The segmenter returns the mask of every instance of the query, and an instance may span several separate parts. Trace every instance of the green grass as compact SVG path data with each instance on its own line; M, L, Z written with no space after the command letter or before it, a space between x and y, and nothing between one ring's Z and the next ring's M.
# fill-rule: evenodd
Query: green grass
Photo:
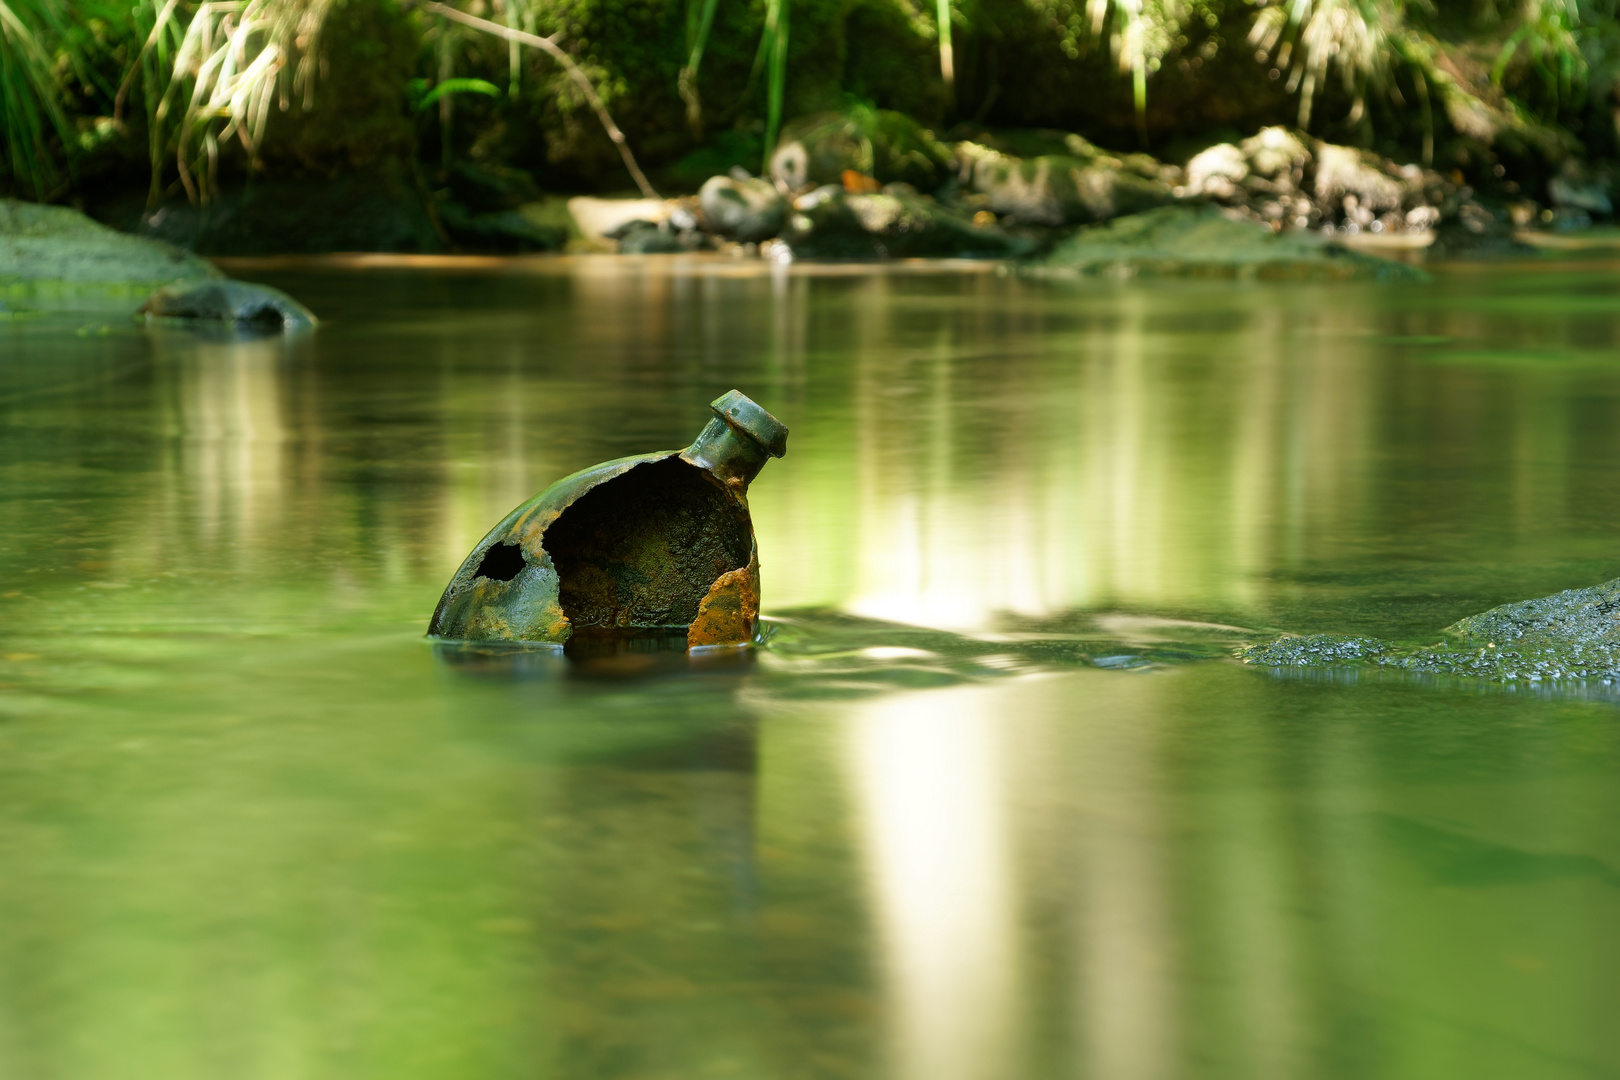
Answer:
M57 43L71 40L69 11L50 0L0 0L0 134L9 171L43 201L62 182L61 154L52 148L52 141L71 145L74 131L61 105L61 89L55 69Z

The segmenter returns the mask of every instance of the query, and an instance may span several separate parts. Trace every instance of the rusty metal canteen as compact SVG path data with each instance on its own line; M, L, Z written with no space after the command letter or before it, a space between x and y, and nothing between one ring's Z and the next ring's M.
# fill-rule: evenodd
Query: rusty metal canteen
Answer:
M444 591L430 622L429 635L451 640L561 644L579 635L685 634L687 647L748 645L754 638L760 602L758 553L746 496L749 484L771 457L783 457L788 430L780 421L736 389L710 403L714 415L688 448L608 461L563 478L512 511L473 548Z

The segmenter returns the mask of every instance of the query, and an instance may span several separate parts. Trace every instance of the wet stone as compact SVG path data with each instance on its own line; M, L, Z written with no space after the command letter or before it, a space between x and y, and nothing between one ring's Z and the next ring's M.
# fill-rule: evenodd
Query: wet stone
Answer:
M1283 638L1239 650L1238 655L1245 663L1275 667L1381 666L1419 674L1475 677L1502 682L1620 678L1620 579L1593 587L1569 590L1546 597L1507 604L1461 620L1446 628L1447 640L1433 645L1409 647L1374 639L1328 635Z
M213 322L291 331L309 329L316 325L317 319L304 305L282 291L268 286L238 281L210 281L169 286L155 291L139 311L149 319L166 319Z
M1384 655L1389 647L1387 643L1372 638L1325 634L1305 636L1286 636L1264 644L1253 646L1241 651L1240 656L1247 663L1264 666L1285 667L1315 666L1362 660Z
M699 195L699 203L703 219L710 229L719 235L742 242L757 242L773 236L781 229L786 208L783 198L770 182L759 178L736 179L725 176L715 176L704 184Z

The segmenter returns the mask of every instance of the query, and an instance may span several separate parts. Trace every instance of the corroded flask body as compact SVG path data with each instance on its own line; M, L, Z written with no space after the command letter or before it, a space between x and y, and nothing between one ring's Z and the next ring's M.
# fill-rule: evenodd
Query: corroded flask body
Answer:
M770 458L784 455L787 427L736 389L713 401L714 416L686 449L621 458L567 476L512 511L475 546L446 588L431 619L429 634L451 640L561 644L578 635L685 634L687 647L748 644L753 638L759 611L759 558L747 501L748 486Z

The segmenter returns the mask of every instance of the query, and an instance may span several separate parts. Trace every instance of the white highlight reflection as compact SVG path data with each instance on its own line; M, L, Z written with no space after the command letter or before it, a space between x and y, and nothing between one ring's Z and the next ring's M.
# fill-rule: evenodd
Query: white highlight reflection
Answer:
M1013 1043L1017 973L1012 870L1007 849L998 735L985 691L975 688L885 698L858 709L847 723L856 799L866 826L865 858L893 1014L889 1032L898 1075L921 1080L968 1080L1009 1075L1007 1053Z
M178 428L182 439L185 474L196 501L199 532L208 541L225 537L252 550L260 530L272 526L279 517L284 476L283 457L287 436L282 407L282 377L278 366L282 351L279 340L198 343L194 354L180 359Z

